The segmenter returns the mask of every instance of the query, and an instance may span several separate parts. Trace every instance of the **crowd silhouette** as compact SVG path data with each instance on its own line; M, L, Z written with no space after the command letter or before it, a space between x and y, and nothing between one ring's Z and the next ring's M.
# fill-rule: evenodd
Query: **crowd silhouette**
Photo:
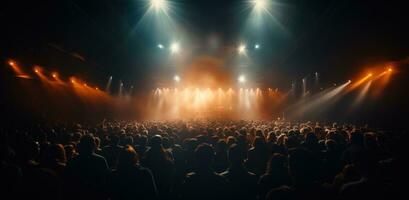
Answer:
M137 122L105 120L98 124L37 124L15 128L1 129L0 186L2 199L144 199L179 199L183 200L192 199L260 199L395 199L404 194L407 166L407 153L406 148L407 136L405 132L388 132L350 124L293 123L286 121L229 121L217 120L178 121L168 122L156 121Z

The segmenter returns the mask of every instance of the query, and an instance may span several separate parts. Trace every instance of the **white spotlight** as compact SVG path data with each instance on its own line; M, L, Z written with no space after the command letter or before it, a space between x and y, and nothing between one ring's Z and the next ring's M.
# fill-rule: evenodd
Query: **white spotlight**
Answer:
M246 80L245 76L244 75L240 75L238 78L238 80L240 83L244 83Z
M257 49L261 48L260 47L260 45L259 44L255 44L254 48Z
M154 11L165 10L167 5L167 4L166 0L150 0L150 7L154 9L156 10Z
M158 44L157 47L161 49L165 48L164 47L162 44Z
M171 53L178 53L180 51L180 47L178 43L174 42L175 43L172 43L170 47Z
M266 9L267 5L267 1L269 0L253 0L252 2L255 9L258 10Z
M180 78L177 74L176 76L175 74L174 79L176 82L180 82Z
M244 54L246 49L246 46L243 44L241 44L238 48L238 53L240 54Z

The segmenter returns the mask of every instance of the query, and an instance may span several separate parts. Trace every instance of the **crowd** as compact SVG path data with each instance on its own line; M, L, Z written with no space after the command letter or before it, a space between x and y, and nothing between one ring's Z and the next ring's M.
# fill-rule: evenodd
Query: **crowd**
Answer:
M293 123L285 121L205 121L173 121L119 122L106 120L96 125L77 124L40 124L14 129L2 129L0 141L0 176L0 193L3 199L157 199L161 200L172 199L254 199L386 199L395 199L404 194L407 166L406 146L408 134L382 131L348 124Z

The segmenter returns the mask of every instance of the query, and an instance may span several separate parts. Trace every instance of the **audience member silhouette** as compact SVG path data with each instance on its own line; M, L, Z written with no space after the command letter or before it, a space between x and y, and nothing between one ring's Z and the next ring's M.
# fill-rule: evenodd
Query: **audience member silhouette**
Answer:
M120 151L117 169L113 171L107 180L107 190L109 191L109 195L112 200L121 199L140 199L145 200L152 199L156 199L158 195L155 183L152 175L149 169L143 167L139 165L139 161L138 156L135 150L131 146L127 145Z
M220 174L222 176L229 182L229 188L231 191L231 199L245 199L249 200L252 199L256 199L257 193L257 186L258 176L250 172L245 168L244 164L244 160L246 156L240 148L240 146L233 144L228 151L228 155L230 166L226 171Z
M215 154L213 148L208 144L201 144L196 148L195 153L195 167L194 172L188 173L184 182L182 186L181 195L181 199L194 199L198 200L219 199L226 199L229 192L227 192L228 186L226 179L222 176L214 172L211 166L214 160Z
M269 190L273 188L277 188L285 185L286 186L292 186L292 182L291 177L288 172L288 168L287 159L284 155L276 153L270 159L266 173L260 177L260 179L258 183L258 189L259 199L264 199L269 191Z
M253 147L248 150L248 158L246 164L247 169L255 174L259 176L265 172L267 165L268 156L269 156L268 150L267 146L263 137L258 136L254 138Z
M169 152L164 149L162 145L162 138L160 135L156 135L150 139L150 149L146 150L143 156L142 163L143 166L149 168L152 172L156 185L158 189L160 198L168 198L170 195L171 189L174 173L174 164L172 160Z
M108 173L108 167L105 158L101 156L94 153L96 147L95 144L94 138L91 134L82 136L78 145L79 155L73 158L68 163L65 171L66 185L66 189L65 194L67 197L67 199L78 198L77 194L83 199L106 199L105 189L106 177ZM77 191L74 194L73 191Z
M106 160L110 169L115 169L118 161L119 152L120 152L122 148L123 147L119 145L119 137L116 135L110 135L109 138L109 144L106 146L102 148L102 155Z

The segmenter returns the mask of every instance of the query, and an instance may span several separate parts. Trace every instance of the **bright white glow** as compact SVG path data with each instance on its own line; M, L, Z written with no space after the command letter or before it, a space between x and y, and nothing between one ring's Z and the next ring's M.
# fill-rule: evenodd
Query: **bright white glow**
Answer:
M258 10L266 9L267 5L267 0L253 0L252 2L255 9Z
M175 74L174 79L176 82L180 82L180 78L177 74L176 76Z
M246 50L246 46L243 44L241 44L238 48L239 55L240 54L244 54Z
M180 51L180 47L178 43L174 42L176 43L172 43L170 47L171 53L178 53Z
M154 11L165 10L167 6L167 4L166 0L150 0L150 7L154 9L156 10Z
M260 45L259 44L255 44L254 48L257 49L261 48L260 47Z
M165 47L161 44L156 45L159 47L157 48L163 49Z
M238 78L238 80L240 83L244 83L246 80L245 76L244 75L240 75Z

